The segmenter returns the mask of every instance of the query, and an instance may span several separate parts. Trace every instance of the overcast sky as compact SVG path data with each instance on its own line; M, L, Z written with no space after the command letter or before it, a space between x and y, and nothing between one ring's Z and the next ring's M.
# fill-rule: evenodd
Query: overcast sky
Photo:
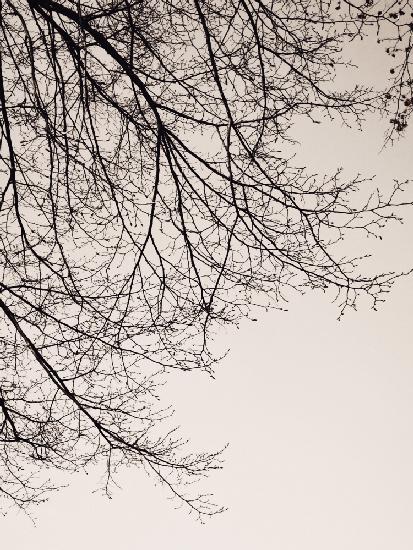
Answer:
M337 322L338 309L322 294L292 297L288 312L254 313L258 322L244 321L238 329L217 336L217 347L231 347L231 352L218 368L215 381L196 374L178 374L165 391L166 400L174 401L183 433L191 437L193 449L215 449L229 443L223 470L210 477L208 488L214 491L216 500L230 509L202 526L166 498L166 494L138 470L127 470L119 476L120 490L115 491L111 501L94 492L97 474L73 476L70 486L51 496L49 502L33 510L36 523L15 511L0 520L0 545L8 550L114 550L157 549L180 550L228 549L333 550L411 550L413 546L413 381L412 343L413 277L399 281L377 313L365 307ZM383 139L384 126L372 121L362 133L333 126L303 124L296 130L302 140L297 159L322 173L344 165L346 175L378 173L377 183L391 184L392 179L412 177L412 132L401 142L379 154ZM383 241L360 243L375 253L374 266L378 271L413 267L413 209L406 211L406 225L390 227Z

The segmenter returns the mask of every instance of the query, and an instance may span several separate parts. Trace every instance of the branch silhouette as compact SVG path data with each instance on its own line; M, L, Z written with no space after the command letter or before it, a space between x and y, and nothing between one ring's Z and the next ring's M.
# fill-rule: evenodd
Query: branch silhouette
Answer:
M400 273L364 274L362 258L340 256L338 244L352 233L378 236L389 220L400 219L402 209L410 203L402 198L404 183L395 182L390 189L374 190L363 203L360 198L367 181L360 176L345 182L338 171L328 177L313 176L280 151L293 141L293 121L307 117L315 123L338 117L347 125L361 125L368 111L391 118L386 142L404 133L413 108L411 67L413 8L409 1L346 2L239 0L95 0L91 1L5 0L0 1L0 241L0 494L22 508L43 500L55 485L46 478L51 469L76 470L103 459L107 466L107 493L115 470L124 464L139 464L199 518L224 510L206 495L198 493L188 486L221 465L220 452L192 453L175 429L168 428L172 409L162 407L156 390L170 371L202 369L211 376L218 358L209 350L209 342L220 325L237 322L255 302L281 308L291 290L334 290L340 315L366 295L376 308ZM394 62L381 90L358 85L343 91L334 86L336 70L352 66L345 58L346 46L357 39L377 39Z

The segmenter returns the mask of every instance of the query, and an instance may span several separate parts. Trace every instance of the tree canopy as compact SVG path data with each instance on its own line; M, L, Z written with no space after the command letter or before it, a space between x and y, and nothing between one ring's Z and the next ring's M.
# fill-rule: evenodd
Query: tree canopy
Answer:
M171 411L158 402L157 384L168 371L201 369L212 375L216 358L207 347L213 333L222 324L235 322L256 302L278 308L291 290L326 289L334 291L340 314L367 295L375 308L398 274L364 274L361 258L340 256L338 243L352 233L379 235L388 220L401 216L403 181L372 192L364 202L359 199L367 181L360 177L345 181L339 172L321 178L294 164L283 148L295 137L293 123L306 117L315 122L339 117L345 124L360 126L369 111L389 119L386 141L390 142L405 132L413 106L412 48L413 12L412 1L224 0L61 0L0 0L0 32L0 493L21 508L42 500L54 483L46 481L49 469L75 470L101 459L106 460L108 485L117 466L136 463L168 487L176 498L200 516L221 511L207 496L194 493L186 485L220 465L219 452L191 453L175 430L161 429ZM381 89L372 89L361 83L348 89L337 89L334 76L358 61L346 58L348 45L360 39L376 41L393 63Z

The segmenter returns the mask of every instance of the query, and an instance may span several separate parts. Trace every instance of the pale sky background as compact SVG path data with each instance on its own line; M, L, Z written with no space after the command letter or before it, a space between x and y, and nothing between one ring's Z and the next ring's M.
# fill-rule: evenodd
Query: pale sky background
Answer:
M179 375L165 390L166 400L174 402L183 433L191 438L193 449L215 449L229 442L223 470L211 476L208 485L217 501L229 507L228 511L201 525L167 500L165 492L156 486L139 470L125 470L118 479L122 489L114 492L112 501L93 493L97 474L72 476L70 486L51 496L49 502L33 510L36 523L17 511L0 519L0 547L9 550L134 550L138 549L199 550L215 549L258 550L411 550L413 546L413 373L412 346L413 276L399 281L377 313L364 306L337 322L338 309L321 293L292 298L288 312L254 313L259 322L244 321L239 328L217 336L217 347L231 347L231 352L218 368L215 381L195 373ZM301 124L295 134L303 140L297 158L321 173L344 165L346 175L378 173L377 182L385 186L395 178L412 178L412 131L401 142L379 154L383 139L384 125L371 120L363 132L341 129L337 126ZM375 251L374 266L378 271L413 267L413 208L406 210L406 225L389 227L384 240L363 243L366 252ZM380 69L384 59L363 59L371 74Z

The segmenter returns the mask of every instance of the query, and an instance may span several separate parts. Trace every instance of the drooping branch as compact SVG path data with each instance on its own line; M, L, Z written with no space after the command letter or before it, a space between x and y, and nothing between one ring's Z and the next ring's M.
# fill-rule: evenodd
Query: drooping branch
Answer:
M387 140L404 133L412 110L411 45L412 35L411 2L403 0L396 10L392 2L335 2L246 0L109 1L2 0L0 8L0 178L0 308L2 312L0 367L0 456L5 474L0 483L2 492L23 506L44 495L48 485L33 486L33 474L48 464L61 469L77 469L104 457L108 463L108 480L117 464L140 463L188 506L202 515L220 511L204 497L186 495L185 484L220 465L218 453L186 454L183 441L168 429L160 436L160 423L169 424L170 409L159 408L156 386L171 371L201 369L211 375L216 360L208 345L219 325L236 322L255 302L279 308L294 290L329 289L337 295L340 315L366 295L375 308L399 273L365 274L361 257L343 257L338 243L352 233L378 236L389 221L400 219L400 211L411 202L401 197L405 184L396 182L389 190L376 190L362 176L345 182L339 171L323 178L295 166L282 147L294 140L294 120L338 117L346 124L361 125L368 111L391 118ZM338 91L334 71L352 66L345 59L347 44L360 39L377 39L394 62L381 90L360 85ZM363 203L361 195L369 185L372 189Z

